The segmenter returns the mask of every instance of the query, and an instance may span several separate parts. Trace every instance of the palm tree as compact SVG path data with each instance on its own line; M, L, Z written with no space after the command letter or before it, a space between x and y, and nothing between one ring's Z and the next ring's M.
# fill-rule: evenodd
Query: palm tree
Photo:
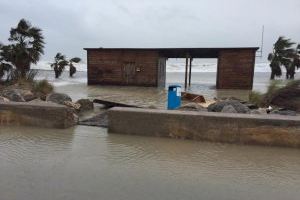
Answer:
M284 66L287 70L288 71L291 65L292 61L292 59L290 58L294 57L295 53L294 49L291 47L295 44L289 39L284 38L286 37L279 37L279 38L274 45L273 52L269 54L268 59L270 61L270 65L271 69L272 70L270 79L272 80L276 77L280 77L282 74L282 72L281 67ZM287 73L287 79L290 78L289 73Z
M74 65L72 64L74 63L78 63L82 60L80 58L76 57L75 57L69 60L69 68L70 66L69 72L69 76L72 77L74 77L72 76L76 73L76 69Z
M294 79L294 76L296 72L295 71L300 68L300 45L297 45L296 49L295 49L291 64L290 65L288 69L287 70L287 78L290 79Z
M3 49L2 51L3 46L0 42L0 79L2 79L4 75L9 73L11 69L11 65L5 62L4 58L3 57Z
M21 19L18 24L16 28L11 28L10 32L10 36L8 40L12 43L2 47L1 55L6 62L10 63L11 67L14 68L20 72L22 77L25 77L27 72L30 70L30 66L32 63L35 64L38 62L41 56L44 52L44 38L42 34L42 30L36 27L31 26L29 22L24 19Z
M69 63L66 59L65 55L61 54L62 53L57 53L55 57L54 58L54 62L52 63L50 63L50 65L54 70L55 74L55 78L59 78L61 75L64 69Z

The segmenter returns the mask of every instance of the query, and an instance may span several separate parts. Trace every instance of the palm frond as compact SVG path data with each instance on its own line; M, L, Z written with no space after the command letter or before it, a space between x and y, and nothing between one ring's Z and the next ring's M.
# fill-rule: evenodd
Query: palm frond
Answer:
M273 52L272 54L271 52L268 56L268 60L271 61L273 60L274 56Z
M73 57L75 58L70 59L70 62L79 63L81 60L81 58L77 57Z

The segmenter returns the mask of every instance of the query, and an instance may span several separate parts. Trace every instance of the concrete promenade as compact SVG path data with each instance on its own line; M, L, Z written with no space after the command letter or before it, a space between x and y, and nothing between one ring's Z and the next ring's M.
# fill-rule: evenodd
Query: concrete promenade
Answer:
M296 147L300 147L300 116L293 117L291 116L269 115L232 114L224 113L200 112L174 111L147 109L125 108L114 108L108 111L108 132L113 133L133 135L152 136L162 137L181 138L197 140L243 144L252 144L276 146Z
M36 103L10 102L6 103L0 102L0 125L18 125L33 126L49 128L67 128L73 126L77 123L77 120L70 108L67 108L66 106L50 103Z

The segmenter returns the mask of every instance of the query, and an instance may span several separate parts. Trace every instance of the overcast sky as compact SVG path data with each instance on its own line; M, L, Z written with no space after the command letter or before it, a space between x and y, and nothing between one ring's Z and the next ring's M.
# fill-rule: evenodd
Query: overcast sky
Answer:
M45 37L46 45L45 54L41 60L51 60L57 52L62 52L69 56L78 56L87 59L83 47L227 47L260 46L262 25L265 25L265 55L270 51L275 40L281 35L291 38L296 42L300 42L300 0L146 0L53 0L49 1L37 0L0 0L0 41L6 44L10 28L16 25L21 18L29 20L33 25L41 28Z

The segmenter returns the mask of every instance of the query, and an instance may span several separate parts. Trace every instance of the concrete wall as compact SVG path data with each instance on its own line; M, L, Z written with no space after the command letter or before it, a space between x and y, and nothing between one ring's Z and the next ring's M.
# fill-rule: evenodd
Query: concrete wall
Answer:
M275 146L300 147L300 117L261 115L235 114L221 113L197 112L169 111L163 110L135 109L133 108L114 108L109 111L108 117L109 121L108 128L108 133L113 133L150 136L167 137L182 138L218 142L222 142L242 144L255 144Z
M255 63L255 58L256 50L224 50L219 53L218 63L217 82L217 89L242 89L251 90L253 86L254 69Z
M36 104L24 103L11 102L7 103L0 103L0 125L18 125L33 126L49 128L66 128L76 125L77 121L76 117L70 109L64 106L50 103L42 103Z
M148 86L157 86L158 66L159 54L155 51L142 51L128 50L124 51L118 50L107 50L103 51L99 50L87 50L88 77L88 84L115 85L125 85Z

